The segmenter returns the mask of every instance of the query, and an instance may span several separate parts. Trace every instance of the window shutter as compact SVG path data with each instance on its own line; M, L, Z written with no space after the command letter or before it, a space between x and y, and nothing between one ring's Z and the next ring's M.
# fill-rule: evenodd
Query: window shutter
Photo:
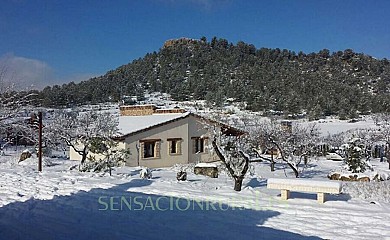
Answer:
M172 143L173 143L172 140L168 140L168 155L171 155Z
M139 149L140 159L143 159L144 157L144 144L145 143L141 142L139 144Z
M209 149L208 138L204 138L204 153L208 153L209 152L208 149Z
M156 158L160 158L161 157L160 150L161 146L160 148L161 144L161 141L156 141L155 144L155 156Z
M177 154L182 154L181 149L181 144L182 140L178 140L176 143Z
M192 140L192 153L195 154L196 152L196 148L197 140L198 139L194 138Z

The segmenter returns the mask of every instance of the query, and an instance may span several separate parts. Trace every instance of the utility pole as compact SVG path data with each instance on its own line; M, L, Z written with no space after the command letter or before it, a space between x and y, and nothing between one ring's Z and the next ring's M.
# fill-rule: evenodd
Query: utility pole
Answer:
M38 112L38 128L39 132L38 141L38 171L41 172L42 172L42 112Z

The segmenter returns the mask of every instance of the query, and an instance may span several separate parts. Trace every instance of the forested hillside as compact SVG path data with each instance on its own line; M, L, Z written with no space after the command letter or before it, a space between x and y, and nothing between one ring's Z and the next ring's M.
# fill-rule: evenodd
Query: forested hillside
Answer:
M358 113L381 112L390 111L390 62L386 59L378 60L370 56L349 49L331 53L327 48L317 53L306 54L302 52L297 53L287 50L262 48L258 49L253 45L240 42L234 45L226 40L214 38L208 41L204 37L199 40L181 39L167 41L158 52L149 53L143 58L109 71L105 75L75 84L74 82L60 86L47 87L39 94L44 106L70 105L120 100L123 95L135 95L142 96L145 91L151 92L156 91L170 93L175 100L199 99L206 99L218 105L222 103L225 98L233 98L239 101L247 101L249 109L257 111L270 109L290 113L298 113L305 110L311 116L337 114L351 117Z

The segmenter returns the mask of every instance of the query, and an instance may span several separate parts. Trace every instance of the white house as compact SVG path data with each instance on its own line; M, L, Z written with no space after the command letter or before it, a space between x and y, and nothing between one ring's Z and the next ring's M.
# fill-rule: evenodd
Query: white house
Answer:
M158 109L153 105L143 105L141 106L124 106L120 107L119 127L121 135L114 138L120 142L119 147L130 150L130 154L126 161L126 166L145 166L150 168L167 167L177 164L181 164L203 162L210 162L219 160L217 156L209 151L209 133L210 129L206 125L219 125L225 134L237 136L241 135L245 132L232 127L200 116L192 113L186 112L182 109ZM80 159L79 155L71 149L70 154L70 159Z

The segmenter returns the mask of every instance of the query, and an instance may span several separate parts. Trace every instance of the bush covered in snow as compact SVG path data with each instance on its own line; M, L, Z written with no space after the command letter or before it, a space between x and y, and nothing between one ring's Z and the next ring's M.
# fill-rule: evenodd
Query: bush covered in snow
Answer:
M110 172L112 167L120 167L124 166L125 162L125 160L124 156L120 153L118 154L114 153L110 155L108 155L103 159L96 158L92 156L88 158L85 162L86 163L80 165L80 171L86 172L90 171L97 172L101 172L109 170Z
M140 178L145 179L151 179L152 177L152 171L148 168L143 168L140 172Z
M390 181L383 181L379 182L350 182L343 184L343 192L348 194L352 197L354 197L364 199L371 201L382 201L390 203Z
M33 155L29 158L28 158L23 161L18 162L19 165L28 166L37 166L38 164L38 158ZM43 157L42 160L42 166L47 167L52 166L54 165L51 159L49 158Z

